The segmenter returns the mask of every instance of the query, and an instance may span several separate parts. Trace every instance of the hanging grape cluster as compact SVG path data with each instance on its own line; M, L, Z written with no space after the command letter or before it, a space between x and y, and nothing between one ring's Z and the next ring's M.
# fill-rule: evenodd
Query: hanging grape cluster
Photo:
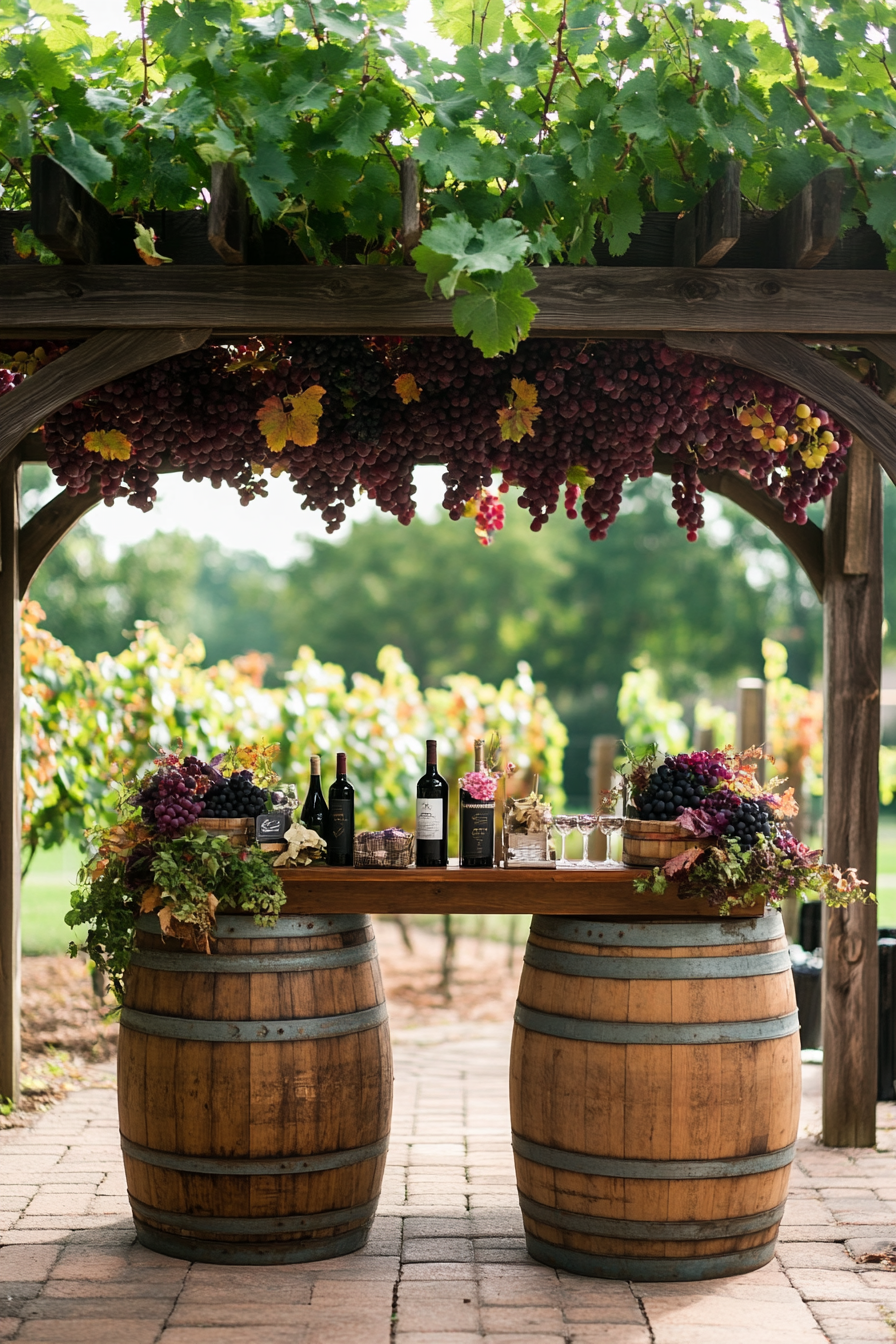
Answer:
M273 342L247 340L207 345L103 386L53 414L43 427L48 461L58 481L72 494L85 493L97 478L106 504L123 497L140 509L151 509L160 468L178 468L186 478L236 488L244 504L265 493L268 476L288 475L304 507L320 511L329 531L337 530L362 491L406 525L414 515L414 467L428 461L444 465L444 507L455 520L484 498L498 476L503 493L514 487L537 532L561 504L569 517L580 515L592 539L603 539L619 510L624 485L661 469L671 476L673 505L691 541L703 524L703 471L736 470L783 506L785 520L803 523L808 505L832 492L852 439L823 408L765 376L651 341L589 342L530 338L512 355L487 360L469 342L455 338L300 337ZM258 419L263 403L281 415L286 440L278 449ZM309 397L316 407L313 429L292 427Z

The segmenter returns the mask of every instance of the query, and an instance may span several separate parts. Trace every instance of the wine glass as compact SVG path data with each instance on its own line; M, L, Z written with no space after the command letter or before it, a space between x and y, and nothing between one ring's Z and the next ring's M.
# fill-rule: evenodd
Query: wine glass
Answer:
M592 814L581 814L576 817L576 827L583 836L583 855L578 867L590 867L594 866L588 858L588 837L594 830L598 824L599 818Z
M625 821L624 817L615 815L601 815L598 820L599 828L607 838L607 856L601 867L615 867L620 866L618 862L614 861L611 856L612 850L612 837L621 831Z
M553 825L560 835L561 839L561 855L556 866L574 866L571 861L567 861L565 855L565 846L567 837L576 827L577 818L573 815L559 814L553 817Z

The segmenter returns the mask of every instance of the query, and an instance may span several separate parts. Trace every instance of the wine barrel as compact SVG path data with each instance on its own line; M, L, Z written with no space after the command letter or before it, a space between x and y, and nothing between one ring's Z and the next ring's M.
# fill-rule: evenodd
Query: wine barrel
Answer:
M517 1180L529 1254L554 1268L601 1278L646 1281L700 1280L747 1272L771 1260L788 1187L800 1106L800 1046L792 975L781 915L775 912L758 918L622 923L536 916L532 923L517 1003L511 1058L511 1112Z
M219 916L212 954L191 952L172 939L163 940L156 915L140 917L136 948L127 972L118 1061L120 1130L129 1195L139 1241L163 1254L212 1263L281 1264L337 1257L359 1249L367 1241L381 1187L389 1136L392 1072L387 1016L370 916L360 915L281 917L274 928L262 928L249 916Z

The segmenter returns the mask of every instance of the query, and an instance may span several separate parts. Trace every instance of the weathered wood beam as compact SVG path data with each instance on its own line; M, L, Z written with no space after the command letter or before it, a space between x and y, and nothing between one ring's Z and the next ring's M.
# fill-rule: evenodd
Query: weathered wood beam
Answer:
M786 336L770 334L764 336L740 333L704 333L699 335L680 331L666 331L663 337L671 347L717 357L763 373L816 400L866 443L892 480L896 483L896 411L868 387L856 381L834 363Z
M740 237L741 220L740 165L736 160L729 160L724 172L694 209L686 213L676 222L673 252L673 264L682 267L712 267L717 265Z
M23 437L55 410L96 387L161 360L202 345L209 335L208 328L183 330L110 330L102 332L39 370L0 400L0 460L14 449Z
M99 481L93 481L87 493L75 496L63 492L56 496L38 511L20 530L18 554L19 584L19 597L24 599L33 578L40 566L54 548L101 499Z
M0 463L0 782L0 959L0 1096L18 1102L20 1081L20 883L20 624L18 549L20 467L15 455Z
M249 213L245 187L239 177L236 167L231 163L214 163L211 167L210 200L208 215L208 241L224 261L230 265L245 264L248 259Z
M220 269L201 266L127 267L103 266L77 268L0 266L0 330L7 336L121 327L165 328L206 326L225 333L454 334L449 302L426 298L423 277L409 267L248 266L231 268L224 284ZM687 269L669 268L535 267L537 313L531 334L612 338L621 333L669 331L818 333L830 330L833 321L844 335L896 335L896 272Z
M825 532L825 571L824 838L826 859L845 868L854 866L873 892L876 883L881 660L883 605L882 499L880 471L868 448L858 438L850 451L847 476L828 499ZM836 1147L874 1146L877 1085L878 972L876 907L872 904L825 911L823 987L823 1144Z
M774 242L776 265L801 269L812 269L830 252L839 235L842 211L843 175L840 167L832 167L815 176L799 194L777 213L771 222L771 231Z
M31 162L31 225L35 235L66 264L110 264L140 266L140 260L134 244L134 222L121 216L113 216L49 155L33 155Z

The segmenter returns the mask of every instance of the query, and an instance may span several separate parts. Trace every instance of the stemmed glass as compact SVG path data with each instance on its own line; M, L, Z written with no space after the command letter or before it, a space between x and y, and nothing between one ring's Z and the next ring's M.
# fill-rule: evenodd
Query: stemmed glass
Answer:
M583 855L578 867L591 867L595 865L588 858L588 837L598 825L599 818L592 814L581 814L576 817L576 827L583 836Z
M612 837L621 831L624 825L624 817L610 814L598 817L598 824L600 829L607 838L607 857L600 866L605 867L616 867L620 865L611 858L612 844Z
M567 837L576 829L577 818L573 815L559 814L553 817L553 825L560 835L561 839L561 855L556 866L574 866L571 861L567 861L565 855L565 846Z

